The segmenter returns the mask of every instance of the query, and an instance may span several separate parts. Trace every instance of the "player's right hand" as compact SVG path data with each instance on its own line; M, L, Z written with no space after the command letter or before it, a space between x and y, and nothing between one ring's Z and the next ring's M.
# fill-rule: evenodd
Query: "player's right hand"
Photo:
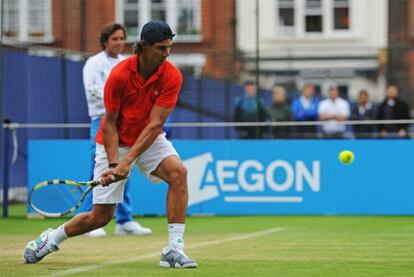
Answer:
M117 182L121 180L125 179L128 177L120 176L113 172L115 168L110 168L103 172L100 178L100 182L102 186L107 186L111 184L112 183Z

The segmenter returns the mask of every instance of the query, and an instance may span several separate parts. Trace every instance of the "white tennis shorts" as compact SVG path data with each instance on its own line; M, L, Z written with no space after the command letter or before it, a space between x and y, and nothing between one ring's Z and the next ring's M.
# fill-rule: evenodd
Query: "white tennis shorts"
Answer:
M160 182L162 180L151 174L166 157L171 156L179 156L172 144L172 143L167 140L164 133L159 135L150 147L145 152L140 155L132 165L133 168L134 164L151 182L156 183ZM101 186L96 186L93 190L93 204L107 204L122 203L123 201L124 189L126 180L122 180L105 187ZM104 146L97 143L96 146L96 152L94 174L94 179L98 180L103 172L108 169L108 162L106 152ZM119 158L121 161L123 157L127 152L130 147L119 147Z

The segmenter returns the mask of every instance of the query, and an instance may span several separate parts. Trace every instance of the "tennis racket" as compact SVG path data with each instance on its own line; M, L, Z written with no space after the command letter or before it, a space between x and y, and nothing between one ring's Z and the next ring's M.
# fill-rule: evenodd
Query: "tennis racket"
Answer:
M28 204L38 213L46 217L61 217L70 214L79 208L88 193L92 190L94 186L100 185L99 181L80 182L76 182L68 180L58 180L54 180L44 181L34 186L30 192L28 199Z

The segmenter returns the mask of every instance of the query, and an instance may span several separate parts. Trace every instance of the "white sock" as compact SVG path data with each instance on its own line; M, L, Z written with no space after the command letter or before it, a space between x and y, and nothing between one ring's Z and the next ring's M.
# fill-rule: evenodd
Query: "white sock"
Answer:
M59 245L60 243L68 238L67 234L65 232L64 228L64 224L63 224L57 228L49 233L49 238Z
M175 223L171 224L168 224L168 238L169 236L168 244L168 248L177 250L179 249L183 249L184 247L184 242L183 237L185 229L185 224Z

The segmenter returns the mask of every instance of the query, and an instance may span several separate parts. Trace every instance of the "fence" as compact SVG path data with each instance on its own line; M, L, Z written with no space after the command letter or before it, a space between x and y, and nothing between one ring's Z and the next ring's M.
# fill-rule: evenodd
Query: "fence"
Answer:
M260 88L258 97L268 109L272 102L272 89L275 84L286 88L288 104L299 95L306 83L314 83L316 95L321 98L327 97L327 88L335 82L340 92L354 107L360 89L368 90L374 107L384 100L386 83L396 83L400 89L400 95L408 104L412 98L412 48L409 41L410 14L400 15L401 9L410 10L408 0L375 0L376 9L372 9L369 1L341 1L341 7L335 6L337 1L316 1L309 7L304 0L275 0L271 9L266 1L236 0L220 1L216 0L110 1L103 3L96 1L48 0L28 1L1 0L0 55L0 120L7 119L20 125L5 125L7 131L2 137L2 173L9 181L10 188L25 188L27 184L27 144L29 140L48 139L87 139L89 119L82 81L82 70L86 57L101 50L98 36L105 24L116 21L124 24L127 30L126 54L132 53L132 45L139 37L139 29L150 19L167 20L176 34L170 60L179 67L185 77L177 106L171 117L173 139L238 139L241 125L255 129L256 135L263 129L263 139L322 138L321 122L261 122L241 123L233 122L236 103L244 95L243 82L251 79ZM344 138L384 138L377 127L384 122L372 121L368 122L347 121ZM371 126L373 131L365 133L351 126ZM317 16L308 16L310 8L319 11ZM387 133L389 137L401 137L395 133ZM328 23L339 14L341 19ZM396 121L401 125L412 121ZM384 22L389 22L389 33ZM327 2L331 8L323 7ZM286 135L280 136L282 130Z
M171 139L189 170L190 201L191 213L210 213L226 214L249 213L337 213L412 214L412 209L407 206L408 199L397 203L396 198L403 199L395 193L387 194L389 183L392 182L396 192L405 191L411 187L405 180L411 178L412 171L407 169L413 140L379 139L364 140L360 139L326 140L316 139L308 140L298 139L282 140L193 140ZM29 141L27 168L20 173L26 176L28 190L40 181L48 179L66 179L83 180L89 178L89 140L36 139ZM141 176L134 171L132 183L140 185L133 188L135 213L142 214L162 214L162 207L155 198L166 186L152 186ZM3 191L4 199L2 212L4 217L14 214L17 209L25 209L20 205L12 205L25 200L27 187L21 188L11 187L8 195L9 182L8 167L13 167L11 153L8 162L3 169ZM348 194L352 191L360 191L360 201L368 197L374 186L377 194L381 192L381 197L390 198L394 204L382 205L383 201L377 197L371 201L366 201L364 205L352 205L332 206L330 201L334 198L342 198L340 191ZM171 124L173 129L198 128L230 128L243 125L253 126L258 123L179 123ZM355 152L356 161L348 170L338 161L338 153L346 148ZM296 203L294 207L288 209L282 205L277 210L269 209L270 203ZM242 202L249 205L257 202L262 204L246 209L226 207L234 203L240 206ZM262 123L263 126L292 126L295 122ZM308 198L323 197L321 201L302 203L304 196ZM381 121L376 123L408 124L414 121ZM41 126L10 124L11 129ZM203 203L220 195L224 197L215 200L223 204ZM387 170L378 172L384 161L390 162ZM42 125L47 128L62 127L57 125ZM350 177L337 179L339 173ZM305 186L312 188L312 193L306 192ZM350 122L343 123L367 124L367 122ZM263 190L258 187L261 179L263 183ZM89 127L85 124L71 127ZM213 196L209 187L215 187ZM325 122L314 122L315 126Z

